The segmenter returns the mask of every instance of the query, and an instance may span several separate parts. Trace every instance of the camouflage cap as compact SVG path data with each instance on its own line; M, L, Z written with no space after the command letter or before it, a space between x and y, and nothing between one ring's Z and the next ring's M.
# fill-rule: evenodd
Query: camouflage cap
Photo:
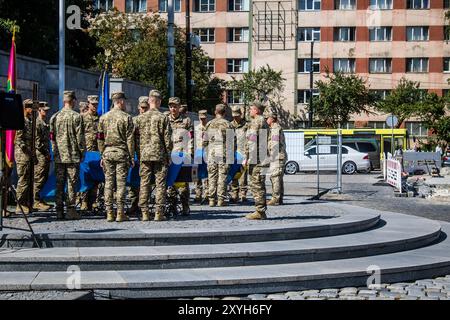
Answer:
M26 108L32 108L33 106L33 100L31 99L25 99L23 102L23 107Z
M180 105L181 103L180 99L177 97L171 97L169 100L168 104L171 105L169 104L173 104Z
M98 104L99 102L99 96L97 95L89 95L87 98L88 102L92 104Z
M127 99L124 92L120 91L116 91L118 92L113 92L111 97L113 101L114 100L123 99Z
M254 101L251 105L251 106L255 106L257 108L262 112L264 111L264 106L261 102L257 101Z
M156 90L151 90L149 94L149 97L155 97L159 99L163 98L162 97L160 91Z
M52 108L48 107L48 103L45 101L40 101L39 104L39 108L43 110L47 111L51 109Z
M138 102L139 100L139 107L143 107L148 108L149 106L148 99L150 99L146 96L140 96Z
M79 104L79 108L82 109L86 108L88 107L88 103L84 101L81 101Z
M215 111L219 113L223 113L221 114L225 113L226 109L226 105L224 104L217 104L215 108Z
M241 116L242 114L241 107L239 106L234 106L230 109L232 109L232 116Z
M64 91L64 96L63 100L66 101L72 101L77 99L76 96L75 91Z
M199 113L199 118L202 119L208 118L207 117L207 110L199 110L198 115Z

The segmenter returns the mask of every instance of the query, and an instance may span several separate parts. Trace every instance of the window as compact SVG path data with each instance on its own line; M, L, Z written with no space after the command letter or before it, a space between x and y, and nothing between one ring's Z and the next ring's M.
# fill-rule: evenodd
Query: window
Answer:
M301 103L306 104L304 103L309 103L310 97L310 90L308 89L301 89L303 90L298 90L298 92L297 103ZM319 95L319 93L317 89L314 89L313 92L313 97Z
M373 144L369 142L357 142L359 151L360 152L364 153L375 152L377 151L377 149L374 144Z
M408 58L407 61L406 66L407 72L415 73L419 73L428 72L428 58Z
M428 9L429 7L429 0L407 0L407 9Z
M352 149L357 150L356 143L354 142L343 142L342 145L345 146L346 146Z
M314 27L316 28L308 27L301 27L303 28L298 28L298 41L303 42L320 41L320 27Z
M215 73L215 60L213 59L208 59L206 66L208 71L211 73Z
M385 121L372 121L368 122L368 127L376 129L384 129L388 126L387 125Z
M392 60L389 58L370 58L369 61L369 72L372 73L391 73L392 71Z
M356 29L355 27L338 27L334 29L334 41L355 41L355 37Z
M249 1L251 0L229 0L229 5L228 10L231 11L249 11Z
M331 146L330 149L330 154L337 155L338 151L338 147L336 146ZM341 148L342 155L343 154L348 154L348 150L345 148ZM319 149L320 151L320 146Z
M321 9L321 0L299 0L299 2L298 7L300 11L316 11Z
M113 0L94 0L94 5L95 9L102 11L107 11L113 9Z
M422 27L417 26L413 27L407 27L407 41L428 41L429 37L429 28L427 27Z
M211 12L215 11L215 0L194 0L194 11L199 12Z
M227 93L227 103L230 104L243 104L244 102L244 97L243 92L238 91L234 90L228 90Z
M196 28L198 29L193 29L194 34L198 35L199 36L202 43L210 43L215 41L215 29L213 28L199 28L201 29Z
M243 73L248 72L248 59L227 59L227 73Z
M162 12L167 12L168 0L159 0L159 11ZM174 0L174 9L176 12L180 12L181 10L181 0Z
M249 29L247 28L229 28L228 31L228 41L231 42L248 42L249 40Z
M139 13L146 12L147 10L147 0L126 0L126 12L129 13Z
M386 99L386 97L390 94L390 90L386 90L388 89L384 90L370 90L376 97L378 100L382 100Z
M354 73L355 71L355 59L341 58L337 58L339 59L333 59L333 66L334 72L350 73Z
M428 131L425 125L420 122L406 122L405 125L406 129L407 129L409 134L415 136L426 136L428 135Z
M393 7L393 1L391 0L370 0L370 9L373 10L385 10L392 9Z
M444 41L450 41L450 26L445 26L443 27L444 29Z
M449 9L450 7L450 0L444 0L444 9Z
M301 73L309 73L311 69L311 59L298 59L298 72ZM320 71L320 59L318 58L314 58L313 61L313 72L315 73L319 73Z
M444 62L443 60L443 72L450 72L450 58L448 57L443 58Z
M369 28L369 37L370 41L392 41L392 27L376 27L372 28Z
M335 9L338 10L354 10L356 7L356 0L335 0Z

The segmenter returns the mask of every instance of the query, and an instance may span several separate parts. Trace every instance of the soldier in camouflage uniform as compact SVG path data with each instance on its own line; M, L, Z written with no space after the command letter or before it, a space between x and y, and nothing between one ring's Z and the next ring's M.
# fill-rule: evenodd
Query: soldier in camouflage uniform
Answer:
M200 123L195 127L196 149L203 149L204 133L206 129L207 119L207 110L201 110L198 112ZM207 199L208 191L208 179L206 178L202 180L198 179L196 184L195 193L195 202L201 202Z
M28 189L29 185L28 181L30 173L30 161L36 160L36 156L32 156L32 122L31 124L33 102L30 98L23 101L24 113L24 121L25 125L23 130L16 130L14 151L18 180L16 192L17 194L17 204L16 213L21 213L19 204L21 205L25 214L29 214L28 201Z
M67 212L66 219L79 219L80 217L76 210L76 188L78 183L79 177L80 164L83 160L85 149L85 140L84 125L82 116L73 110L76 99L75 92L71 91L64 91L64 107L59 111L53 115L50 121L50 134L55 163L56 179L56 210L58 219L64 219L64 190L66 179L68 184L67 199L66 198Z
M278 115L275 109L268 109L266 114L267 122L270 128L269 135L268 149L270 165L269 169L272 186L272 199L266 203L269 205L279 205L283 204L284 188L284 183L283 181L285 164L287 160L287 156L285 138L283 131L278 121Z
M129 191L129 195L131 206L127 211L127 215L137 215L139 208L138 204L139 200L139 187L135 187L131 186ZM139 115L132 118L135 128L137 128L137 120L139 116L149 110L148 96L141 96L138 101L138 107ZM136 145L135 149L139 160L140 156L139 154L140 152L139 147L140 143L139 138L140 140L140 135L135 131L135 145Z
M47 113L50 109L48 106L47 102L40 102L39 107L38 116L36 120L36 155L38 163L35 167L34 174L35 172L34 187L34 209L38 211L48 211L51 207L40 198L40 193L48 178L51 157L50 154L50 126L46 123Z
M262 103L254 102L250 107L250 114L251 120L248 126L246 137L247 137L247 142L245 146L244 166L248 165L249 178L250 182L250 190L254 198L255 202L256 211L245 216L247 219L256 220L266 219L266 212L267 208L266 201L266 194L264 168L267 163L268 132L269 128L263 116L262 117L263 109Z
M233 106L232 111L233 121L231 121L231 125L234 129L236 138L237 146L237 151L244 157L245 150L247 123L247 122L242 116L242 111L240 106ZM237 202L240 198L241 202L246 202L248 176L246 171L244 171L239 179L233 179L231 185L231 202Z
M97 109L99 101L99 97L96 95L91 95L87 97L88 101L87 110L83 115L82 114L85 128L86 142L86 147L87 151L93 152L98 151L97 136L98 125L99 121L99 117L97 113ZM84 211L88 210L92 210L97 197L98 185L96 184L91 190L81 195L82 199L81 210Z
M217 206L226 206L225 200L227 197L227 189L226 180L229 168L229 164L227 162L227 156L234 155L234 150L228 150L227 145L227 138L233 130L230 122L225 119L226 107L224 104L218 104L215 109L215 119L212 120L206 125L204 146L207 150L208 181L209 189L208 195L209 199L209 207L215 207L217 198Z
M154 220L159 221L165 220L164 209L166 200L167 178L168 169L173 145L172 140L172 131L168 117L162 114L159 110L161 103L161 96L160 92L156 90L152 90L149 95L149 100L150 110L136 117L136 135L138 138L139 144L138 148L139 152L141 186L139 196L139 204L142 214L142 221L150 221L149 205L149 201L151 190L151 177L155 177L155 195L156 208Z
M126 188L126 181L130 165L134 168L134 155L135 151L134 128L132 117L125 112L126 104L125 105L126 95L122 92L116 92L112 94L112 99L114 107L100 118L98 130L98 144L102 157L101 164L105 174L105 200L108 222L120 222L130 220L124 211ZM113 212L114 194L114 187L116 190L117 218Z
M176 97L169 98L169 106L170 112L169 119L172 131L173 152L184 152L185 159L192 160L194 153L194 145L193 134L194 130L191 118L181 115L180 110L180 99ZM189 183L184 183L182 187L177 188L179 193L182 206L182 215L188 215L190 211L189 204ZM168 192L169 200L172 206L176 206L177 190L173 187L169 187Z
M82 116L86 113L88 112L88 103L86 102L80 102L79 105L79 111L81 116L82 114Z

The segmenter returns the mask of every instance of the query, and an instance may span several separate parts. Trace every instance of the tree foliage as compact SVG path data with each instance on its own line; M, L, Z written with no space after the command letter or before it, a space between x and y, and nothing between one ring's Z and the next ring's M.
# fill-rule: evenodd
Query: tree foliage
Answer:
M114 10L97 16L91 20L90 34L96 39L98 46L104 49L95 57L98 68L103 68L107 62L112 68L113 77L122 77L152 85L161 91L167 102L168 97L167 84L167 22L157 14L149 15L134 14L130 15ZM208 57L202 49L193 49L192 77L195 83L193 96L194 110L202 108L212 109L214 105L220 102L224 86L224 81L212 77L206 66ZM176 54L175 59L175 93L183 102L186 96L185 57L185 35L179 27L174 28Z
M420 89L420 83L412 81L402 78L394 90L383 100L379 100L376 104L378 110L384 113L395 115L398 119L398 123L396 127L399 128L405 120L413 116L417 115L421 108L422 102L427 93Z
M313 105L313 109L316 125L328 127L336 127L339 123L342 127L349 121L352 114L371 113L370 108L374 103L375 99L374 95L369 91L365 81L360 77L354 74L346 75L342 73L326 73L326 80L317 80L315 84L321 95L314 97Z
M421 102L417 113L421 120L432 133L434 138L430 141L432 145L441 144L445 146L450 144L450 117L449 98L448 96L440 97L434 93L427 93Z

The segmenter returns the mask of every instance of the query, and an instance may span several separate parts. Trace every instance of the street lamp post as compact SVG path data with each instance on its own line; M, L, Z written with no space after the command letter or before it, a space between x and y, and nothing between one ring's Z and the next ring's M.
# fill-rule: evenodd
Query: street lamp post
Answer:
M190 23L190 0L185 0L186 22L186 66L185 70L186 74L186 97L187 107L189 111L192 111L192 51Z

